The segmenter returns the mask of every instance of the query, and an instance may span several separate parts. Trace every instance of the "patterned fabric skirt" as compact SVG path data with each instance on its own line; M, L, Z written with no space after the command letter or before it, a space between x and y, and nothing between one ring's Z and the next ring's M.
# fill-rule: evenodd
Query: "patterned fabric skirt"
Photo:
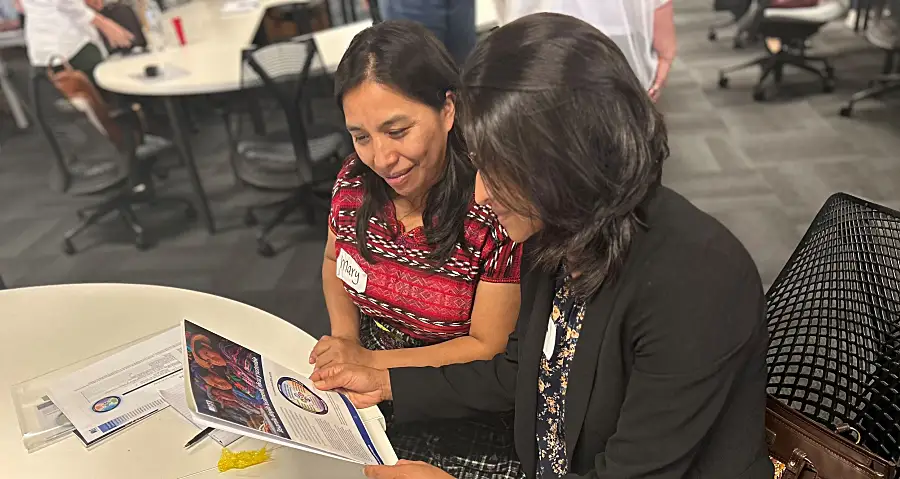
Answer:
M525 476L515 453L513 437L513 414L489 415L453 420L434 420L395 424L393 418L393 404L388 402L379 405L388 425L387 434L399 458L409 460L426 462L440 468L457 479L519 479ZM377 323L371 318L363 316L360 322L361 344L368 349L375 350L420 347L425 344L381 322Z

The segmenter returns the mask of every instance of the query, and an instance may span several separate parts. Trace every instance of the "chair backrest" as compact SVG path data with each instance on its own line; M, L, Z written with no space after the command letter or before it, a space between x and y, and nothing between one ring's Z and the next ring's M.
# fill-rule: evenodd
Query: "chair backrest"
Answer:
M851 435L878 455L896 461L900 456L900 212L839 192L830 197L816 216L803 238L767 293L767 308L770 342L767 360L769 372L768 392L834 431L839 424L847 424L859 433Z
M61 110L59 106L65 104L66 100L50 81L44 67L32 68L31 79L31 100L34 117L48 144L52 151L54 160L51 186L56 190L76 195L92 193L104 189L117 180L127 175L128 160L105 135L103 129L97 127L100 123L90 105L76 103L66 110Z
M111 19L133 35L134 39L131 47L125 48L115 48L111 46L104 35L103 39L106 49L110 54L117 53L128 53L134 48L147 48L147 42L143 30L143 26L137 14L131 6L123 3L111 3L104 6L100 13L104 16Z
M244 67L242 71L242 90L261 83L265 92L276 101L284 114L289 136L294 149L298 174L303 182L312 182L314 178L308 135L305 125L302 105L304 88L307 82L313 61L317 54L316 45L311 37L304 36L285 41L243 51Z

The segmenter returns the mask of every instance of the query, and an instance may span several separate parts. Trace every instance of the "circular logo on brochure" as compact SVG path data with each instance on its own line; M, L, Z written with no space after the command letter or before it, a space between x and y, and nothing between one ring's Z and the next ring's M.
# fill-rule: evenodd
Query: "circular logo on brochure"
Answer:
M119 406L121 402L121 398L114 396L110 396L99 400L93 404L92 408L94 412L99 413L104 413L112 410Z
M298 380L290 377L283 377L277 381L278 389L282 396L290 402L300 408L310 413L321 415L327 414L328 410L326 402L306 386Z

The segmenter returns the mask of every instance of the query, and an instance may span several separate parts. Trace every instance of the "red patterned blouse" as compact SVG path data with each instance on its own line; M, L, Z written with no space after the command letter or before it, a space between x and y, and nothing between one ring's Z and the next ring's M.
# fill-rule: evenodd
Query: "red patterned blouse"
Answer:
M356 212L362 204L364 192L361 178L351 176L351 170L359 159L353 154L344 163L334 187L329 220L330 227L336 238L336 257L340 258L343 250L367 276L363 290L344 284L346 290L360 310L364 319L371 318L425 346L468 335L476 287L479 281L499 283L518 283L520 279L521 247L510 240L490 209L476 204L473 197L465 223L465 244L459 244L449 260L435 271L423 260L432 249L428 244L421 226L406 232L397 217L392 203L388 203L383 214L373 219L368 230L368 246L375 260L374 264L367 262L356 247Z

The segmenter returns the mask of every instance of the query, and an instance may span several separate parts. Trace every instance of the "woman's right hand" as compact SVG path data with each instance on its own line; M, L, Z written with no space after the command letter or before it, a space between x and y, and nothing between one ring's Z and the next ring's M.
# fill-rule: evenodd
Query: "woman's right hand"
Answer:
M323 391L334 390L346 394L348 398L357 408L364 408L376 405L383 401L392 399L392 395L389 371L377 369L364 366L345 364L339 364L314 371L310 378L314 383L315 387Z
M119 48L127 48L131 46L134 40L134 35L130 32L111 20L105 19L106 20L100 23L101 27L100 28L101 32L108 41L112 47Z

